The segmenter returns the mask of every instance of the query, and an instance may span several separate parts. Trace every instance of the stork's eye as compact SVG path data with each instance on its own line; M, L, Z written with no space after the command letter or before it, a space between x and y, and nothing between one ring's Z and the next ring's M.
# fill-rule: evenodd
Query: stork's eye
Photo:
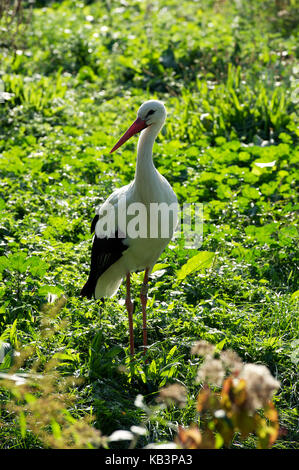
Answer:
M150 112L149 110L146 116L146 118L153 114L154 114L155 111L154 110L150 110Z

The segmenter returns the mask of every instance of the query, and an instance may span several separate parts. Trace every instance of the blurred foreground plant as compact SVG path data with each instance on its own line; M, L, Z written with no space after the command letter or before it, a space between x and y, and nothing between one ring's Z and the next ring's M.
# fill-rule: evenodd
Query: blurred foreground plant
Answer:
M199 421L186 428L179 426L175 442L163 444L167 447L191 449L215 449L225 447L230 448L235 437L238 433L241 439L245 439L251 434L257 435L257 448L270 448L278 437L279 429L278 414L272 402L273 393L279 388L279 383L264 365L252 364L243 364L238 355L232 350L219 351L211 344L205 341L199 341L192 347L191 354L203 356L204 360L198 370L196 382L204 383L196 399L196 408L199 413ZM160 394L156 401L167 406L175 404L181 409L186 405L187 391L181 384L172 384L160 390ZM144 404L139 396L136 404L142 408L148 415L152 415L152 410ZM147 448L164 448L159 444L150 444Z
M272 402L272 395L279 387L279 383L264 365L252 364L244 364L235 352L230 350L218 352L214 347L205 341L200 341L192 348L192 353L204 356L204 360L198 371L197 381L205 383L197 398L197 409L200 415L200 425L194 425L189 428L179 428L176 442L180 448L211 448L230 447L236 432L240 434L241 439L247 438L252 433L258 437L257 448L268 448L272 446L278 435L279 431L278 414ZM212 390L207 383L221 387L220 393ZM229 371L230 375L225 380L225 375Z
M19 424L22 438L25 439L27 432L33 433L39 439L43 446L55 449L74 449L95 448L106 446L106 438L90 424L93 418L91 414L79 419L74 417L69 410L76 399L75 389L82 381L72 376L66 377L59 372L59 366L65 358L63 353L56 354L43 366L40 360L34 360L34 347L28 346L17 356L11 368L7 371L0 373L0 383L1 389L10 396L6 403L1 405L2 409L12 415ZM51 320L58 315L65 305L66 300L63 296L45 305L40 326L45 337L55 334L53 326L51 328ZM29 362L33 363L28 372L24 372L25 364L27 371ZM6 423L0 421L0 425L5 427ZM61 321L60 328L65 327Z
M156 407L147 406L144 402L142 395L138 395L134 404L143 410L149 421L155 421L169 428L176 437L173 442L146 445L146 448L156 448L215 449L223 447L230 448L237 433L243 440L251 434L257 435L257 448L270 448L277 438L279 431L278 414L271 400L274 392L279 388L279 383L265 366L256 364L244 364L234 350L220 351L216 347L205 341L199 341L193 347L190 353L204 357L198 371L196 381L203 384L196 401L196 408L199 414L198 423L194 423L189 427L183 428L158 416L157 408L161 409L175 405L182 411L187 405L187 388L180 383L171 384L160 389ZM110 443L122 441L129 442L129 448L135 448L140 437L147 434L146 426L131 426L130 430L116 430L109 436L103 436L92 424L93 417L89 415L77 418L72 415L71 410L77 397L74 391L83 380L72 376L66 377L59 370L60 363L67 358L65 353L56 353L45 365L39 360L33 359L36 355L33 347L29 346L18 355L14 355L14 362L11 368L0 373L0 387L9 397L1 407L18 422L23 440L28 432L33 433L40 441L42 446L58 449L108 448ZM44 306L40 327L45 338L56 333L51 320L58 316L65 305L66 300L63 296L59 298L52 297L51 302ZM64 322L60 321L60 331L67 326ZM0 420L0 425L7 425Z

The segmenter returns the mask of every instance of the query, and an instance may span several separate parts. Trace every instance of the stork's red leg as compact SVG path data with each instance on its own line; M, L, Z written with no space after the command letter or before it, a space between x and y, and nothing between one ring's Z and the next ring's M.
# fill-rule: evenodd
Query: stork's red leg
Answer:
M133 322L133 315L134 305L131 299L130 290L130 273L127 273L126 280L126 302L125 300L127 310L128 312L129 326L130 346L130 352L131 356L134 356L134 343Z
M147 299L148 283L149 278L148 274L149 268L146 268L143 283L141 289L140 296L142 308L143 318L143 340L144 354L146 353L147 347L147 333L146 312Z

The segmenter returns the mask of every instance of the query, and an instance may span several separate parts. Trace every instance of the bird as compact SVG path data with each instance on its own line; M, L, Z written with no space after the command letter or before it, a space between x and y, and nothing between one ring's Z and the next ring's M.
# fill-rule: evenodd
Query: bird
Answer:
M80 293L81 297L100 299L104 299L115 295L124 279L126 279L126 296L125 303L128 315L130 346L130 355L135 356L133 322L134 304L131 297L131 273L144 271L143 281L140 292L140 297L143 319L143 353L147 352L147 324L146 311L149 277L155 264L173 236L178 222L178 201L175 193L166 178L159 173L153 162L153 147L155 140L163 126L166 118L166 110L164 104L157 100L148 100L141 105L137 113L137 118L109 152L114 152L134 135L140 133L138 141L136 166L134 180L129 184L115 190L97 210L91 224L91 231L93 235L89 276Z

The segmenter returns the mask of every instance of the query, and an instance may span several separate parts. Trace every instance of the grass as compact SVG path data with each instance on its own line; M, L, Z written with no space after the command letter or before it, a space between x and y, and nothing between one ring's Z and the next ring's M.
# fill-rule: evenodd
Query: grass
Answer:
M17 351L31 351L19 368L24 372L34 367L43 372L53 358L61 380L68 375L83 381L71 391L75 402L64 405L73 420L93 416L92 426L106 435L145 422L149 434L140 438L138 445L175 439L172 424L190 425L197 418L194 401L199 389L194 382L198 364L190 354L191 344L200 338L236 351L244 361L264 363L282 384L274 400L283 432L273 446L279 448L297 448L298 284L298 249L296 184L298 180L298 30L294 21L296 6L293 1L269 2L241 2L211 1L178 3L171 0L115 2L37 2L31 14L25 6L16 36L12 24L0 47L0 77L5 91L4 102L0 104L0 235L0 338ZM199 251L186 248L180 238L171 243L161 257L149 288L149 353L146 365L141 354L142 334L138 291L142 280L139 274L133 275L133 291L136 302L134 325L138 354L134 365L129 364L127 316L123 302L124 287L103 306L79 298L78 293L87 276L91 241L88 229L95 209L115 188L128 183L134 177L136 141L132 141L112 156L107 152L132 121L140 104L148 98L161 98L168 110L167 122L154 147L155 164L171 183L181 203L202 202L204 213L204 237L200 250L216 253L214 264L205 271L196 270L181 278L181 267ZM16 410L9 407L13 392L1 387L1 448L31 448L50 445L40 441L35 433L14 421ZM159 388L174 382L185 384L189 392L186 408L159 409L150 417L134 404L137 395L142 393L147 404L154 404ZM52 296L67 296L67 303L54 311L46 304ZM241 442L237 435L235 445L249 448L255 445L252 436ZM13 361L11 354L1 366L6 372Z

